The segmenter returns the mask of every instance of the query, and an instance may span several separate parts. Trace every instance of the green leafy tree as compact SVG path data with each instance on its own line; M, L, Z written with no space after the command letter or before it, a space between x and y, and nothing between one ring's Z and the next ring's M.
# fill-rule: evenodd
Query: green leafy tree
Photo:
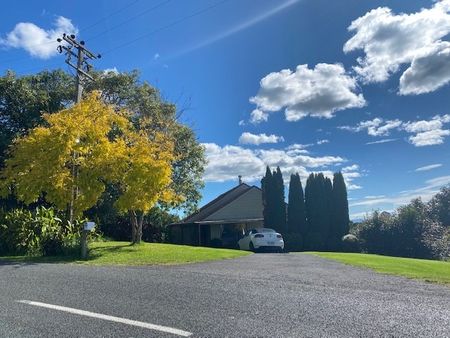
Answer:
M13 71L7 71L5 75L0 78L0 163L2 166L6 156L6 151L14 138L24 135L29 129L40 125L43 121L43 113L53 113L61 110L74 98L74 82L73 78L61 70L55 71L44 71L34 75L27 75L19 78Z
M126 109L133 113L128 115L129 120L134 124L136 129L146 131L150 138L155 131L170 135L174 143L174 150L175 158L172 164L172 178L171 189L178 195L184 197L170 203L160 203L159 207L167 209L178 208L188 213L196 209L201 196L200 192L203 186L202 177L205 165L204 149L198 141L192 129L178 121L182 112L173 104L162 99L157 89L144 82L139 82L139 74L136 70L128 73L100 72L92 73L95 81L86 85L85 95L94 90L100 90L104 102L113 104L119 109ZM31 129L44 123L43 113L54 113L72 105L75 94L74 78L61 70L39 72L41 73L19 77L10 71L0 78L0 146L0 166L3 165L7 149L14 138L24 135ZM115 189L107 184L105 194ZM2 200L3 206L7 202L14 205L13 201Z
M11 157L7 159L5 167L0 173L0 187L3 195L14 193L18 199L27 204L35 203L40 197L53 204L60 210L64 210L69 204L70 216L79 216L85 211L95 205L104 191L107 183L119 185L120 194L115 204L121 210L129 213L132 225L132 241L137 244L142 238L142 215L161 201L170 202L176 198L170 188L171 178L171 163L173 159L173 143L161 132L155 132L151 140L146 133L135 130L123 112L115 110L113 106L103 103L95 92L80 103L70 108L57 113L44 115L45 125L33 128L27 135L17 138L11 150Z
M431 218L436 221L441 223L444 226L450 229L450 186L446 186L441 189L440 192L435 195L431 199L428 204L428 212Z
M192 128L178 121L184 110L178 111L176 105L162 99L158 90L146 82L142 83L139 80L139 74L136 70L129 73L118 73L110 72L106 74L100 72L92 74L96 80L88 86L87 90L101 90L103 99L107 102L126 109L132 112L130 118L136 129L146 133L151 140L155 132L160 132L172 138L175 158L172 164L172 178L171 189L177 195L182 197L170 203L160 203L159 206L167 210L172 209L183 209L185 213L190 213L196 210L201 196L200 190L205 186L202 178L206 162L204 149L198 141Z

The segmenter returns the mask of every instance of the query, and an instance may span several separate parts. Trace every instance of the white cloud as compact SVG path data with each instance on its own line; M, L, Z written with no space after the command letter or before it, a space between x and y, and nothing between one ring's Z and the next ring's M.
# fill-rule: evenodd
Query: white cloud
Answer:
M117 68L115 67L111 68L108 68L103 70L103 74L113 73L114 74L119 74L119 72Z
M273 135L266 135L265 133L259 134L253 134L249 132L246 132L242 133L239 139L239 143L244 144L249 144L258 145L266 143L275 143L282 142L284 141L284 137L271 134Z
M291 144L290 146L286 147L286 153L290 156L300 154L307 154L310 152L306 149L314 145L312 144Z
M354 171L359 169L359 166L355 164L352 165L341 168L343 169L340 170L344 173Z
M288 69L268 74L261 80L259 93L249 100L258 106L251 114L251 122L256 123L267 121L269 113L284 109L286 121L297 121L307 116L326 118L331 118L336 111L352 108L363 107L366 103L362 94L357 93L358 89L356 80L346 73L344 67L339 64L326 64L322 63L316 65L314 69L309 69L307 65L298 65L294 73Z
M315 143L318 145L329 143L329 140L327 139L321 139L323 140L319 140Z
M440 190L441 187L450 183L450 176L441 176L436 178L425 181L425 185L421 187L416 189L403 191L394 196L377 198L371 199L366 199L354 202L350 204L350 207L361 206L376 206L389 205L393 208L409 203L412 199L421 197L423 201L427 201Z
M240 120L238 123L239 126L245 126L246 124L244 120Z
M56 49L58 43L55 39L62 37L63 33L70 34L77 34L78 30L72 23L71 20L62 16L58 16L54 23L54 29L50 29L46 30L32 23L26 22L18 23L11 32L7 33L6 37L0 39L0 45L13 48L21 48L27 51L32 56L43 59L47 59L57 54L58 53Z
M444 139L445 137L450 135L450 130L446 130L436 129L437 130L432 130L424 132L419 133L413 136L410 136L408 139L414 146L419 147L425 146L438 145L444 143Z
M415 169L416 172L428 171L434 169L438 168L442 166L442 164L430 164L432 165L423 166Z
M405 95L426 93L437 89L450 81L450 51L449 44L441 40L450 33L450 0L437 1L431 8L422 9L416 13L406 14L396 14L386 7L381 7L372 10L352 22L348 29L355 34L344 44L344 52L348 53L357 50L363 50L364 56L357 59L358 64L354 69L365 83L386 81L390 75L399 71L401 65L406 64L410 65L402 75L400 80L399 93Z
M408 133L413 134L408 139L410 143L417 147L442 144L444 141L446 136L450 136L450 130L444 129L444 124L450 123L450 114L445 115L437 115L429 120L422 120L403 122L397 119L384 121L382 118L374 118L373 120L363 121L359 122L356 126L340 126L339 129L355 132L367 131L368 135L373 136L388 136L392 130L405 131ZM365 144L373 144L390 142L397 139L386 139L373 142L369 142Z
M414 95L432 92L450 82L450 43L446 42L440 42L431 47L427 52L417 57L412 61L411 65L402 75L400 79L399 94L404 95Z
M268 113L265 112L259 109L254 109L251 113L251 115L250 122L254 124L261 123L259 122L264 122L268 120Z
M154 60L158 60L160 58L160 54L159 53L155 53L153 57Z
M260 180L264 174L267 165L273 168L279 166L282 170L285 179L289 179L290 174L298 172L304 180L309 174L309 169L325 168L346 162L344 158L337 156L324 156L314 157L296 152L291 146L280 150L272 149L268 150L256 149L250 149L239 146L226 145L222 147L213 143L205 143L204 146L208 164L205 171L204 179L208 182L221 182L235 180L238 175L242 175L246 181L251 182Z
M394 138L390 138L388 139L384 139L376 141L368 142L367 141L366 145L379 144L391 142L398 140Z
M362 121L358 123L358 125L354 127L348 126L344 126L338 127L339 129L351 131L355 132L359 132L365 130L367 130L368 135L373 136L385 136L389 135L390 131L397 128L403 124L399 119L393 120L389 120L385 121L380 118L375 118L372 120Z
M417 147L443 144L445 137L450 135L450 130L443 129L444 124L450 122L450 115L446 114L447 115L436 115L430 120L409 121L403 124L403 129L410 133L414 133L415 135L409 137L408 139L411 143Z
M369 196L365 196L364 199L378 199L383 198L386 196L384 195L367 195Z

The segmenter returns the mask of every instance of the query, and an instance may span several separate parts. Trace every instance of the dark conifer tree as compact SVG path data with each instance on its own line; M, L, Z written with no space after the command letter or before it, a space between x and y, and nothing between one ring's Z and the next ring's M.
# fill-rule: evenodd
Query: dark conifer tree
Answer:
M330 238L332 237L333 219L332 212L333 214L332 184L331 178L326 177L324 180L324 208L323 212L324 220L323 237L324 235L324 248L329 249L334 249L334 247Z
M306 214L304 196L302 185L299 174L292 174L290 178L289 190L288 203L288 215L287 219L288 223L287 229L289 233L298 234L304 236L306 233Z
M332 210L333 228L332 235L338 246L341 242L341 238L349 232L349 210L347 194L347 190L344 178L341 172L334 173L333 181L332 200Z
M267 165L265 175L261 181L261 185L263 202L263 206L264 226L267 227L273 227L275 221L274 208L274 179L271 170Z
M275 190L274 197L275 219L275 223L274 226L276 231L282 232L286 232L286 206L285 199L284 182L283 178L282 173L279 167L277 167L276 171L273 176L274 180L274 186Z

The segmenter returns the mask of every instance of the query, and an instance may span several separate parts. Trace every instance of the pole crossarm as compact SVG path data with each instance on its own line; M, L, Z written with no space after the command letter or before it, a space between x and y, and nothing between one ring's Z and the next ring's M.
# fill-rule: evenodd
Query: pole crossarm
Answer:
M68 35L64 33L62 37L57 39L60 44L57 49L60 54L65 54L66 58L65 62L70 66L76 70L76 77L77 93L76 102L78 103L81 101L83 88L83 81L88 80L93 81L92 75L89 75L89 71L93 68L92 65L87 62L87 60L93 60L101 58L100 54L95 54L91 51L86 48L83 40L77 42L75 35ZM71 63L72 59L76 59L76 63ZM60 43L66 42L63 44Z

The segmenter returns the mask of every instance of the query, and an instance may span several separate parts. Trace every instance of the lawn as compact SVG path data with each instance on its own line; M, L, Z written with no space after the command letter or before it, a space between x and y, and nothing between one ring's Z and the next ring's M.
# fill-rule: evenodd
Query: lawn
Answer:
M132 245L128 242L109 241L107 242L98 242L90 243L89 248L89 258L85 261L79 259L79 257L66 257L62 256L50 257L10 256L0 257L0 261L6 261L36 263L72 263L94 265L162 265L181 264L235 258L247 255L251 253L245 251L176 245L155 243L143 243L136 245Z
M311 254L326 258L335 260L350 265L369 268L377 272L382 273L402 276L410 278L443 284L450 285L450 262L430 260L406 258L368 254L348 253L320 252L308 252Z

